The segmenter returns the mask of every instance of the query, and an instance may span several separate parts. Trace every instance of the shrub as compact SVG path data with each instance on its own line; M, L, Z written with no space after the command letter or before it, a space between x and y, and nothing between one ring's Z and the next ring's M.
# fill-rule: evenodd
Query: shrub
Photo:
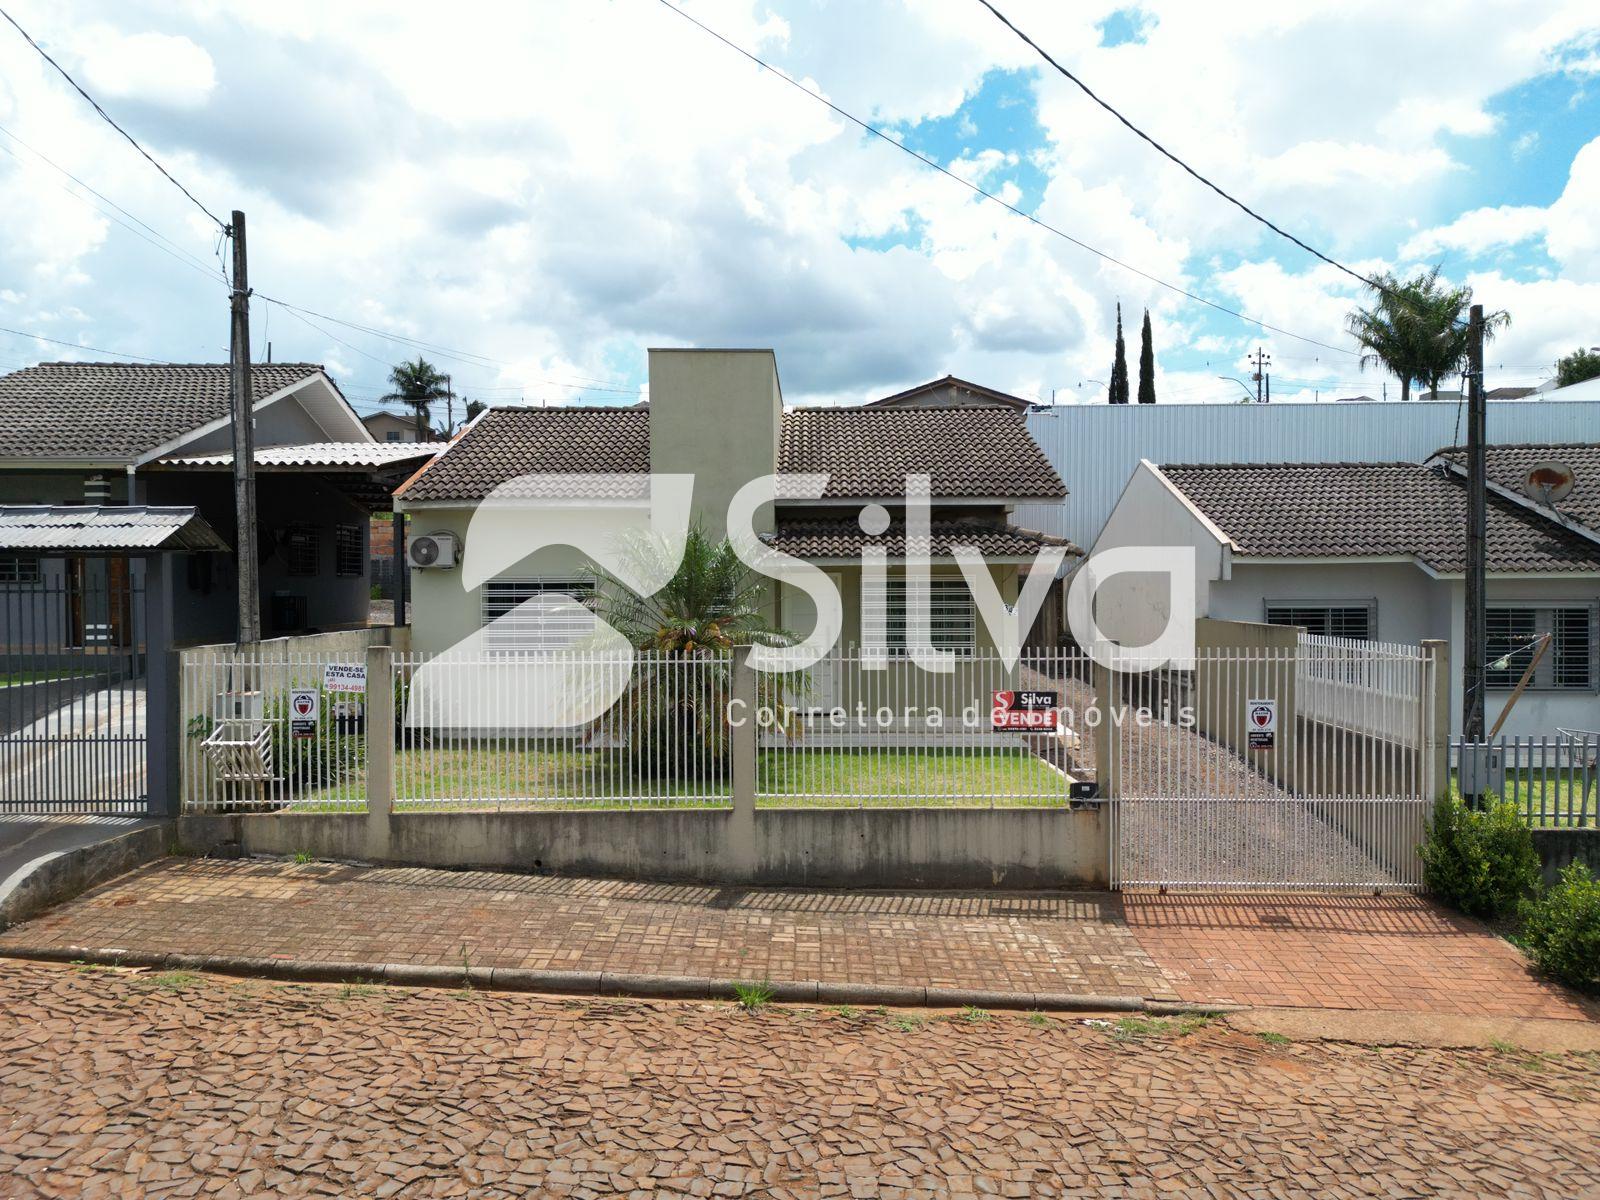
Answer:
M1484 810L1468 809L1457 796L1439 799L1427 838L1420 848L1426 886L1438 899L1469 915L1492 918L1510 914L1536 888L1542 868L1530 831L1512 803L1492 799Z
M1558 883L1524 908L1524 944L1541 969L1564 982L1579 986L1590 986L1600 983L1600 883L1583 863L1575 863L1564 869Z

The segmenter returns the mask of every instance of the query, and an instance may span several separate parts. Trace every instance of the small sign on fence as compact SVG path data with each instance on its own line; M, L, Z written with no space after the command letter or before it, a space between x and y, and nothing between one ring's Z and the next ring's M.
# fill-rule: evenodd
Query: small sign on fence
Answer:
M323 688L330 693L364 693L366 689L366 664L327 663L323 669Z
M291 736L295 739L309 739L315 737L319 713L319 693L315 690L306 689L292 691L290 695L290 712Z
M1053 731L1057 729L1058 714L1057 693L1053 691L1018 690L993 692L992 727L998 731Z
M1277 699L1248 699L1246 705L1246 719L1248 734L1248 748L1252 750L1274 750L1278 720Z

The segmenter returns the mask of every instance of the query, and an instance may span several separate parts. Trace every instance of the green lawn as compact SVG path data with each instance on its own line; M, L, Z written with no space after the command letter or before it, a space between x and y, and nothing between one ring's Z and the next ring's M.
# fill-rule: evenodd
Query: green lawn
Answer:
M97 673L91 669L82 669L67 668L63 669L50 669L0 672L0 687L50 680L68 680L87 676Z
M1527 815L1534 826L1594 826L1597 822L1597 797L1595 783L1589 782L1587 797L1582 796L1572 773L1566 771L1545 773L1535 769L1521 769L1507 772L1505 798L1511 800ZM1452 787L1460 795L1453 776Z
M762 751L757 764L758 807L1032 807L1066 805L1065 778L1041 760L1017 753L961 749L935 752L895 750L869 753L855 750ZM605 807L608 796L627 806L719 806L729 804L730 787L725 773L717 783L636 779L625 756L614 751L496 749L479 746L469 749L443 747L402 750L396 754L397 807L401 810L448 806L582 808ZM364 776L357 774L336 785L304 793L296 808L339 811L363 808Z

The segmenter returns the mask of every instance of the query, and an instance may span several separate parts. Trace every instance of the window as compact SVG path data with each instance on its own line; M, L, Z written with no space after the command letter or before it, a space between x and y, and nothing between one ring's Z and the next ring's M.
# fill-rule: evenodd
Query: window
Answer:
M386 442L397 442L401 441L401 435L399 431L393 430L388 430L385 435Z
M1369 601L1342 603L1269 602L1265 606L1265 620L1268 624L1301 626L1313 635L1365 640L1372 639L1375 623L1375 604Z
M341 524L335 527L335 574L344 577L361 577L365 572L365 547L362 526Z
M929 598L930 602L929 624L930 640L935 649L962 652L971 651L976 641L976 623L975 604L963 578L934 578L930 580ZM862 606L862 633L864 645L871 641L875 626L884 630L884 641L891 655L904 656L907 651L907 580L902 576L887 578L883 594L876 594L869 580L863 579Z
M582 613L539 606L522 607L526 602L543 595L566 595L590 609L594 603L594 588L590 582L573 578L538 577L518 579L493 579L484 584L482 594L482 626L485 631L485 649L491 652L509 652L560 649L571 646L588 635L593 622Z
M320 545L320 532L317 528L308 526L293 526L286 531L283 541L283 550L287 572L290 576L315 576L319 569Z
M1595 606L1589 605L1554 605L1520 604L1487 606L1485 614L1486 628L1487 687L1504 690L1516 687L1531 658L1535 639L1550 633L1552 641L1529 682L1530 689L1594 691L1600 678L1597 667ZM1504 667L1494 666L1502 657L1507 661Z
M40 559L35 556L8 554L0 556L0 585L9 584L37 584L40 580Z

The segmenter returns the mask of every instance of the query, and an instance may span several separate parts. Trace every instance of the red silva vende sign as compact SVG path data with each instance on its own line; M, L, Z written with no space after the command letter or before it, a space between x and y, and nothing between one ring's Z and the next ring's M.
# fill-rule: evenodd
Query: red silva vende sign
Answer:
M1053 731L1057 729L1058 714L1057 693L1053 691L1018 690L1014 691L997 691L993 692L992 727L998 731Z

